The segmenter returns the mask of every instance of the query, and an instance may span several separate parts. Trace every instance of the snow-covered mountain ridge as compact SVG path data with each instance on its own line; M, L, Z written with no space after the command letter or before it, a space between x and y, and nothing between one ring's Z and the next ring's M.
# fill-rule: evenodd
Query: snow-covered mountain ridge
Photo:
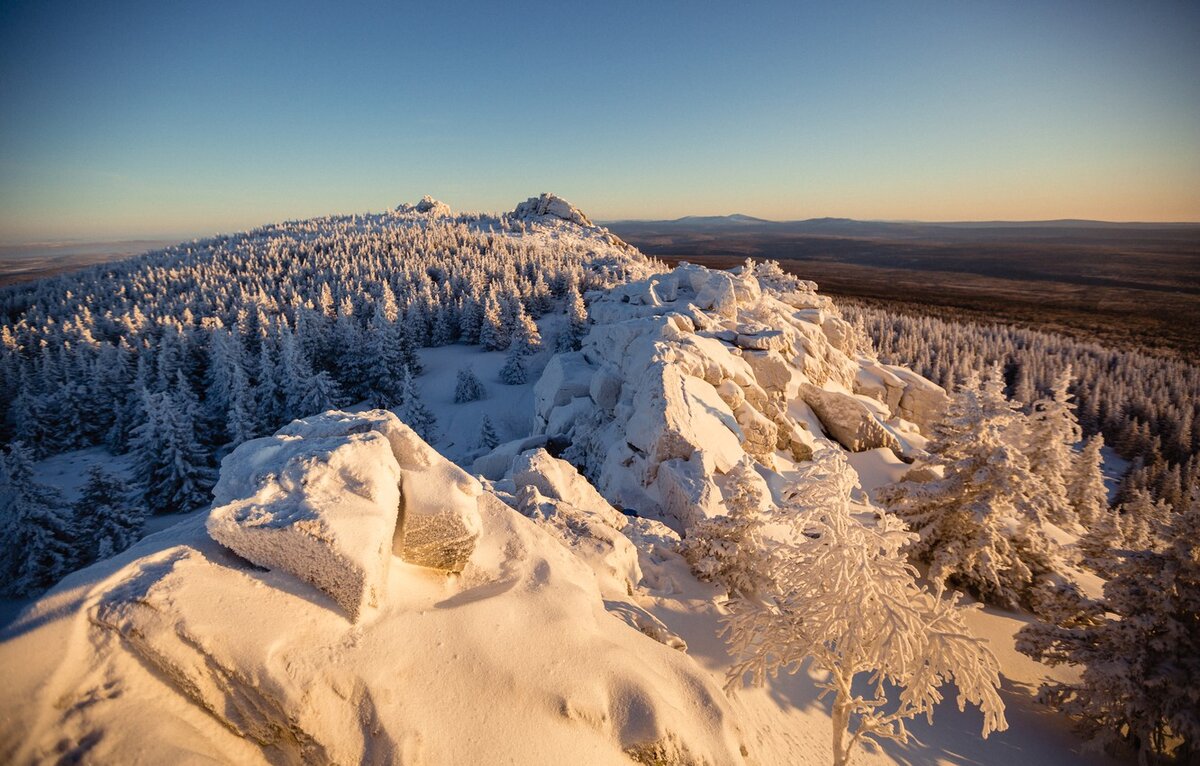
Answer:
M725 608L721 589L696 579L682 552L684 539L703 521L724 516L744 481L760 486L764 503L786 506L792 480L811 477L815 456L846 455L866 485L901 476L926 445L922 431L946 405L945 391L908 370L878 363L829 298L768 264L723 273L686 265L664 273L634 252L623 261L624 284L587 294L591 324L579 350L553 354L533 386L531 431L472 460L469 470L453 465L387 410L315 413L238 448L224 459L212 511L144 540L126 552L69 577L4 632L0 660L11 683L0 695L0 755L6 761L302 763L521 763L789 764L829 762L828 719L805 673L734 695L721 689L731 659L716 634ZM624 253L626 247L565 201L546 194L517 207L505 236L593 242ZM420 227L456 220L445 204L429 199L390 213ZM1069 739L1037 730L1033 737L1041 758L1079 763ZM919 762L925 751L864 753L867 763ZM857 491L854 505L864 516L876 509ZM957 722L957 730L979 730L972 720Z

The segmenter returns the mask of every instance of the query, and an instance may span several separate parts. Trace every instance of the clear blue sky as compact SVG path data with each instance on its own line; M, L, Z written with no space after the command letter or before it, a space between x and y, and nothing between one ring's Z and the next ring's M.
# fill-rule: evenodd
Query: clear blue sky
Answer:
M1084 217L1118 220L1200 220L1200 4L1193 2L924 2L799 4L723 2L457 3L153 2L5 2L0 3L0 241L202 234L317 214L383 209L430 192L458 209L502 210L539 191L555 191L601 219L740 212L774 218L839 217L930 220Z

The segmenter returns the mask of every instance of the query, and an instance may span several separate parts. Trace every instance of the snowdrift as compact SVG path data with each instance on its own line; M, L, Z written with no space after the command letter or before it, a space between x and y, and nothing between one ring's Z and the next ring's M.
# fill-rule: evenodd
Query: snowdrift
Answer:
M0 698L0 756L6 762L44 762L66 757L104 762L181 762L202 759L243 763L551 763L569 757L585 763L628 763L628 754L671 762L740 763L741 737L720 688L680 650L682 642L627 597L641 578L635 546L618 528L627 523L569 466L541 452L522 456L521 505L547 521L543 526L522 516L422 442L389 412L352 414L333 412L293 423L272 437L246 443L226 459L213 513L146 539L126 553L71 576L9 628L0 649L8 689Z

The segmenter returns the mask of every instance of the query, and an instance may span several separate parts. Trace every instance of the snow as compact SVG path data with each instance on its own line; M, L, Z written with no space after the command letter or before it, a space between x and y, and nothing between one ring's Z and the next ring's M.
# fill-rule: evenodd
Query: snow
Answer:
M647 635L658 622L643 614L644 630L633 627L638 609L607 610L593 572L548 532L486 493L480 506L483 530L463 575L449 578L395 559L388 574L387 597L370 621L352 627L326 597L280 572L258 570L231 556L208 538L198 518L142 541L134 549L71 576L7 630L0 651L7 684L0 701L0 750L9 762L56 759L61 741L96 762L176 762L203 757L238 763L296 762L535 763L559 762L628 763L625 752L684 752L697 762L738 763L743 737L719 685L684 653Z

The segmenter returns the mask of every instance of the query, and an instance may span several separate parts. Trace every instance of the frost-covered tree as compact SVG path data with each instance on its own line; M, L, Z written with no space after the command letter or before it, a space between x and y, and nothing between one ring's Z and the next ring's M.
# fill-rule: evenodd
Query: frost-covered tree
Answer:
M322 370L309 376L304 382L304 388L298 406L298 411L304 413L301 417L319 413L338 408L342 403L342 397L338 384L328 372Z
M477 444L480 449L493 450L499 443L499 439L489 416L485 414L481 420L480 431Z
M520 385L526 383L528 378L525 355L517 344L513 344L510 348L504 363L499 372L500 381L506 385Z
M239 365L233 368L229 391L229 402L225 417L225 433L230 444L235 446L254 437L257 432L258 422L252 388L244 371Z
M1022 449L1024 442L1023 417L1004 396L998 374L994 373L982 382L964 385L952 399L945 415L933 428L929 446L934 464L942 467L945 476L927 481L905 481L880 489L880 500L918 535L909 548L915 558L930 565L929 578L935 583L965 588L986 601L1010 608L1029 603L1035 582L1060 568L1057 550L1043 531L1039 480L1032 474Z
M511 328L510 333L511 347L517 349L519 353L530 354L539 350L542 344L540 332L536 323L526 312L520 301L510 301L511 311Z
M1149 492L1143 489L1137 489L1132 492L1128 500L1119 507L1119 521L1122 539L1126 547L1131 550L1141 550L1158 549L1170 538L1164 535L1173 511L1164 501L1154 501Z
M923 715L931 718L946 683L957 685L959 709L971 702L983 711L983 735L1006 728L1003 703L999 695L999 664L982 640L971 635L964 618L970 608L958 605L959 593L944 599L941 585L932 593L917 585L917 572L907 563L902 550L914 537L898 519L884 513L871 525L853 514L850 497L857 480L838 449L820 450L789 492L790 506L775 521L786 522L789 532L771 559L770 588L763 598L733 599L723 628L735 660L728 677L731 687L744 681L747 673L757 685L782 670L795 674L811 659L811 668L826 675L819 683L823 696L832 696L833 761L836 766L848 765L860 744L885 739L908 741L907 720ZM855 691L855 681L871 683L871 692Z
M396 412L399 418L415 431L421 438L428 442L433 440L436 430L436 417L422 401L412 373L405 371L401 389L402 403Z
M1163 549L1122 552L1112 577L1105 585L1097 613L1101 618L1078 627L1034 623L1019 631L1017 649L1050 666L1066 664L1083 668L1079 681L1050 683L1042 688L1041 698L1077 719L1090 737L1100 744L1128 743L1137 753L1142 765L1173 754L1176 763L1192 763L1200 754L1200 602L1200 492L1196 492L1185 510L1175 514L1165 537L1170 541Z
M1068 366L1056 377L1049 396L1034 402L1029 420L1028 439L1029 468L1038 479L1041 489L1037 497L1049 521L1065 528L1073 528L1079 520L1068 497L1067 485L1075 455L1073 447L1082 436L1068 389L1071 381L1071 370Z
M1109 512L1108 495L1102 474L1103 459L1101 451L1104 445L1103 435L1097 434L1087 440L1083 449L1073 459L1066 481L1067 498L1073 511L1085 528L1090 529Z
M162 514L189 511L209 503L209 492L213 483L212 471L208 468L205 454L195 437L194 413L179 405L169 392L150 393L143 392L146 420L134 430L132 450L137 459L142 485L140 499L151 513Z
M567 315L567 322L557 339L557 351L563 352L580 350L582 341L588 330L588 315L585 303L576 286L573 282L568 289L564 299Z
M489 294L484 303L479 332L479 341L485 350L492 351L505 349L509 346L510 340L503 318L500 305L493 294Z
M407 370L411 369L406 363L410 346L409 338L403 326L387 319L387 308L381 303L377 302L367 331L363 350L364 384L363 396L371 406L386 408L397 407L403 400L402 384Z
M458 370L454 399L455 403L465 403L482 399L487 395L482 383L470 367L465 366Z
M75 522L81 532L81 543L85 546L84 557L88 562L107 558L126 549L140 538L144 527L146 512L144 508L130 501L128 489L124 483L98 466L92 466L88 472L87 479L79 498L73 505Z
M79 560L78 535L68 517L66 503L58 491L37 481L34 474L32 453L19 441L11 444L6 455L0 461L0 585L8 595L25 596L37 593L52 585L75 568Z
M699 579L719 583L731 596L752 597L763 588L768 565L764 558L768 552L761 532L765 523L762 511L765 485L755 470L752 458L746 457L727 474L723 494L726 514L702 519L689 527L679 550Z

